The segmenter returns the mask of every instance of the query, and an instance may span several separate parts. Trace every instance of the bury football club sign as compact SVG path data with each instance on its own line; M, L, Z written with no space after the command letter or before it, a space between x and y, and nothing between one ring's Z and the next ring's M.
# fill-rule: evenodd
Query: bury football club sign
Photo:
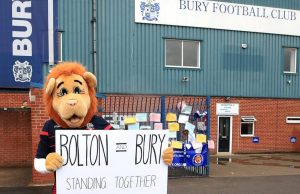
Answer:
M230 30L265 33L289 35L296 36L300 36L300 32L299 28L300 24L300 10L285 9L273 7L258 6L254 5L230 3L218 1L196 0L135 0L135 22L140 23L170 25L207 28Z
M0 88L27 88L30 86L30 82L43 83L42 64L53 64L55 60L55 51L54 47L55 37L54 35L57 24L56 14L57 0L1 0L0 3L0 45Z

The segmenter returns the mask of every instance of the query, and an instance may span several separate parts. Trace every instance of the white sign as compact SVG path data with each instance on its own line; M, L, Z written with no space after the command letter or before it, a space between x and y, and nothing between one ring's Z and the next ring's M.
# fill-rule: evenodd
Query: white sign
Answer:
M170 0L135 0L135 22L140 23L171 25L197 27L219 29L267 33L300 36L300 32L299 28L300 24L300 11L298 10L283 9L277 8L242 4L228 3L218 1Z
M56 172L57 194L90 194L94 193L111 194L115 193L122 194L141 194L146 193L167 194L168 166L163 163L162 156L162 152L168 145L168 130L131 131L115 130L116 131L90 130L58 130L56 133L56 152L63 156L64 160L64 166Z
M231 103L217 103L216 106L216 115L239 115L239 104Z

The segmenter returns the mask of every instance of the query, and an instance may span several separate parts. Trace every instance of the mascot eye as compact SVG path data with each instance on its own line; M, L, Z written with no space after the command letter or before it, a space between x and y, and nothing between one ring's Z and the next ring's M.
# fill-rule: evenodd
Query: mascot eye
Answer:
M78 94L82 93L81 89L79 87L75 87L73 93Z
M65 95L69 93L68 92L67 89L63 88L62 87L58 96L60 97Z

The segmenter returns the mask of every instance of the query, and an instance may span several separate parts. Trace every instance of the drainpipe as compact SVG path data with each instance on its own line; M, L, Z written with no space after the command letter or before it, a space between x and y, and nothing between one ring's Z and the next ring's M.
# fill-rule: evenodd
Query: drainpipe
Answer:
M96 27L97 11L97 0L92 0L92 18L91 22L92 26L92 72L96 77L98 81L97 68L97 43L96 45L97 41ZM96 91L97 93L97 89L96 87Z

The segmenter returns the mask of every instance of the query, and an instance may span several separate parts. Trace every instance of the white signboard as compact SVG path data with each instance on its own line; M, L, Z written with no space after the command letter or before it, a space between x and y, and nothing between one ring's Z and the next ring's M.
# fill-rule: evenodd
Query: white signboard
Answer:
M64 166L56 172L57 194L93 194L97 193L106 194L141 194L146 193L167 194L167 188L168 166L163 163L162 156L162 152L168 145L168 130L131 131L115 130L117 131L89 130L58 130L56 133L56 152L63 156L64 160Z
M135 0L135 22L140 23L171 25L196 27L231 30L277 34L300 36L300 32L299 28L300 24L300 11L296 10L284 9L242 4L228 3L217 1L203 1L181 0Z
M239 104L233 103L217 103L216 106L216 115L239 115Z

